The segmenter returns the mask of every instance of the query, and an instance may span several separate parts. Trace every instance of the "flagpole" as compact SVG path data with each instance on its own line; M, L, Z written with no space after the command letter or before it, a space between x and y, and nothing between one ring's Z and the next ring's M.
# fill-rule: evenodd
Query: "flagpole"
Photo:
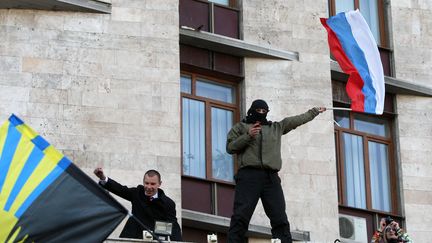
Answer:
M155 235L153 231L146 226L135 216L130 212L128 210L128 215L132 218L137 222L146 230L152 235L154 240L155 240L159 243L162 243L162 241Z
M341 110L352 111L352 109L351 108L337 107L326 107L326 110Z

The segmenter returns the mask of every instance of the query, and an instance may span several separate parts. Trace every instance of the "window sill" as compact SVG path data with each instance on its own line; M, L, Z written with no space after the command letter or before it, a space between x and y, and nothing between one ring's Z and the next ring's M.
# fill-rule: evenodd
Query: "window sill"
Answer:
M230 218L207 214L184 209L182 209L182 221L183 225L191 227L213 231L224 232L228 232L229 227L230 223ZM271 228L264 226L250 224L248 229L247 236L251 237L266 238L271 238ZM310 241L310 233L306 231L291 231L292 236L293 240L298 241Z
M180 43L183 44L206 49L231 55L243 57L255 57L277 59L295 61L299 61L299 56L298 52L285 51L262 47L262 46L249 43L242 40L232 38L216 34L203 31L196 31L191 28L185 27L180 27Z
M39 1L31 0L2 0L0 3L0 9L34 9L39 10L62 11L89 12L94 13L111 13L111 4L106 1L90 0L37 0Z

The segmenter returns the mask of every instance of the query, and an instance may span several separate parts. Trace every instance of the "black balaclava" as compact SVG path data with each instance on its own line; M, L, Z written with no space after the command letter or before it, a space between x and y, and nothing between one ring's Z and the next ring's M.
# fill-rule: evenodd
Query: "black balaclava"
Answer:
M245 123L256 123L258 120L261 124L262 125L267 125L271 124L271 121L267 121L266 117L269 110L269 108L267 104L264 100L258 99L253 101L250 108L248 109L246 118L244 120ZM256 112L256 109L265 109L267 112L267 113L263 114Z

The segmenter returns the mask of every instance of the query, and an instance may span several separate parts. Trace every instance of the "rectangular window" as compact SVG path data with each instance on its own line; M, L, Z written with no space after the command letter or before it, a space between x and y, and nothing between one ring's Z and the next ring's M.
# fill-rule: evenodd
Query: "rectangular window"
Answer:
M371 185L372 207L373 209L387 212L391 212L391 206L390 199L391 201L390 186L389 164L388 153L388 145L372 141L368 142L369 151L370 173Z
M339 180L342 185L338 185L343 188L341 204L351 207L363 209L377 210L390 213L394 211L391 203L395 195L392 195L389 185L396 182L390 175L391 164L395 164L390 159L390 148L392 144L390 133L390 129L389 120L376 116L344 111L335 111L334 115L337 125L335 126L337 139L337 150L342 151L338 160L338 170L342 172L343 180Z
M181 76L180 84L181 86L180 88L181 92L189 94L191 94L192 90L191 89L191 78L188 76Z
M234 199L234 176L236 167L234 157L226 152L226 141L228 132L238 119L238 96L237 83L233 81L222 80L198 74L182 72L180 79L181 92L182 128L182 208L209 214L227 217L232 216L232 207ZM201 200L196 200L197 196Z
M366 114L361 114L355 113L354 116L354 129L359 131L384 137L389 137L389 128L388 121L374 117L365 115Z
M205 144L206 140L205 135L205 123L204 102L194 100L186 98L182 98L182 119L183 135L182 139L183 151L183 174L202 178L206 178Z
M353 207L366 209L366 187L364 165L364 159L363 155L364 151L363 146L363 141L362 137L346 133L343 133L343 139L344 147L345 155L344 153L345 188L345 192L347 200L347 205Z
M234 161L233 156L226 152L226 141L227 135L233 124L233 113L234 112L218 108L212 107L211 109L212 123L211 121L212 133L212 174L214 179L226 181L232 181L234 174Z
M379 12L378 8L378 4L376 0L360 0L359 5L360 10L363 16L368 24L377 43L381 43L380 36L380 26L378 12Z
M374 230L379 228L379 222L382 217L390 216L402 225L403 221L399 206L400 187L398 179L398 171L394 149L394 137L392 127L395 119L394 110L394 98L393 94L385 93L384 114L380 116L343 110L335 110L333 114L334 120L335 149L337 173L339 213L347 215L359 217L365 220L367 225L367 238L371 239ZM333 76L332 85L333 107L349 107L351 102L346 93L346 81L344 77ZM339 223L341 233L344 229L345 224Z
M236 91L234 84L227 82L222 82L195 75L181 75L182 109L182 139L183 175L195 177L210 180L223 181L233 183L234 167L234 157L226 152L226 140L227 134L233 125L236 112L237 112Z
M344 12L352 10L359 9L368 24L375 39L379 46L387 46L385 38L384 19L384 15L383 4L381 0L329 0L330 2L331 10L330 8L331 15L335 15L341 12Z
M391 133L391 119L385 115L379 116L365 114L346 111L334 111L335 129L336 158L338 181L339 212L357 216L365 218L370 229L378 228L379 219L387 215L398 220L400 223L401 217L398 208L398 197L397 189L398 187L396 163L392 155L393 151L393 143ZM368 238L372 237L373 231L368 229ZM337 102L335 106L341 106Z
M344 128L349 128L350 126L349 112L347 111L340 111L336 113L334 113L334 118L337 125Z
M235 99L234 89L230 86L229 85L217 84L213 82L206 80L198 79L196 83L196 92L198 96L206 97L209 98L221 101L223 102L232 103Z
M376 41L380 55L383 67L384 75L389 76L393 76L392 69L392 51L388 42L388 30L386 29L387 23L386 25L387 19L384 1L380 0L329 0L329 10L330 16L336 15L341 12L344 12L352 10L359 9L369 26L373 36Z
M233 0L212 0L208 1L196 0L179 0L179 16L180 26L186 26L195 29L199 28L201 31L205 31L238 39L240 38L240 12L237 8L237 1Z

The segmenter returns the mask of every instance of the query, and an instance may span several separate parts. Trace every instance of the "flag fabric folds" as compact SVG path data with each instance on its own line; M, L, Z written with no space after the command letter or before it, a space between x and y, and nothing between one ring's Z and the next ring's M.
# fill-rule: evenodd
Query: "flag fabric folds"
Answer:
M0 242L103 242L127 214L127 210L102 189L97 184L43 138L16 116L12 115L0 128Z
M374 114L383 114L385 92L384 77L382 65L376 42L365 20L359 11L355 11L343 12L327 19L321 17L321 22L328 32L328 41L330 50L344 72L349 75L346 91L351 100L351 107L353 111L364 112Z

